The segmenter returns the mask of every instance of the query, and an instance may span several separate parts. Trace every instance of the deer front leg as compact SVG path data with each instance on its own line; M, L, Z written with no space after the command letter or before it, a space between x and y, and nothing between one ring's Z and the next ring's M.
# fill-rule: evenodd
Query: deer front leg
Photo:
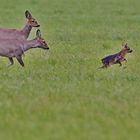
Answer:
M119 60L119 62L118 62L121 68L122 64Z
M124 61L125 61L125 65L124 68L126 68L127 59L124 58L123 62Z
M9 57L10 64L7 66L12 66L14 63L13 58L11 57Z
M121 61L118 60L116 63L117 65L117 62L120 66L121 68L122 64Z
M125 64L127 63L127 59L124 58Z
M24 63L22 59L22 56L20 55L18 56L16 56L16 58L22 67L24 67Z

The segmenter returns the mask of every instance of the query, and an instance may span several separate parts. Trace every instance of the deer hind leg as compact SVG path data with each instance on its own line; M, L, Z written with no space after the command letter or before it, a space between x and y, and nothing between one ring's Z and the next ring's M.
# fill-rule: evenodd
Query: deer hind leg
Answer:
M16 56L16 58L22 67L24 67L24 63L22 59L22 56L20 55L18 56Z
M14 63L13 58L11 57L9 57L10 64L7 66L12 66Z
M104 65L99 68L105 69L103 68L108 68L109 66L109 64L108 63L104 63L106 64L102 64Z

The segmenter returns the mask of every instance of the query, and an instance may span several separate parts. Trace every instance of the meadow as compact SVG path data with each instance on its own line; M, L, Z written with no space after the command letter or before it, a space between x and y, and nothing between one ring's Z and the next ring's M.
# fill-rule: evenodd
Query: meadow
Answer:
M25 68L21 67L16 60L12 67L7 67L8 59L0 57L0 139L3 140L140 140L140 76L140 65L139 61L140 57L140 0L61 0L26 0L22 1L0 0L0 27L7 28L14 28L19 29L23 28L26 22L24 14L25 10L29 10L38 21L41 26L40 29L44 38L48 43L50 50L46 51L39 49L33 49L27 52L24 58ZM97 69L101 66L101 58L107 55L120 51L122 43L127 43L133 50L132 54L127 55L128 62L126 68L115 65L106 70ZM29 39L34 38L36 29L33 29Z

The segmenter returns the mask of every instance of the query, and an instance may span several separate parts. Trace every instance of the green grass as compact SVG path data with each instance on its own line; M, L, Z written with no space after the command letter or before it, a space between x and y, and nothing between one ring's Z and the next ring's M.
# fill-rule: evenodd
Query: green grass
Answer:
M6 67L8 60L1 57L0 62L0 139L3 140L88 140L140 140L140 88L139 84L140 78L140 65L139 61L140 43L140 1L138 0L87 0L30 0L20 1L0 0L0 27L15 28L19 29L23 27L25 22L24 12L27 8L38 21L41 25L42 35L49 45L50 49L46 54L43 50L37 49L31 50L26 53L24 58L25 68L22 68L15 60L15 65L10 68ZM117 64L106 70L98 70L101 65L100 59L106 55L118 52L121 48L121 44L126 42L134 50L133 54L127 56L128 60L126 69L120 68ZM30 40L35 37L35 28L30 36Z

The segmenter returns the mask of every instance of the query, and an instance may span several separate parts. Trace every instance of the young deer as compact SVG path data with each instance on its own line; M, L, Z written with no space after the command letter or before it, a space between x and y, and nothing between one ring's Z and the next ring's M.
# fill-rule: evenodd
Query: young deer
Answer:
M49 49L48 45L47 44L43 38L41 37L41 33L39 29L38 29L36 33L36 38L32 40L26 41L28 40L22 40L12 39L6 40L8 39L0 39L0 56L6 57L9 58L10 62L10 65L13 65L14 64L13 57L17 57L16 58L21 65L22 66L24 67L24 63L22 59L22 54L23 56L24 52L32 48L36 48Z
M38 27L40 26L36 20L32 17L31 13L27 10L25 12L25 16L28 20L24 28L20 30L12 29L6 29L0 28L0 38L3 39L27 39L31 31L32 27Z
M123 49L119 52L115 54L111 55L110 55L106 57L101 60L103 64L104 65L100 68L107 68L111 65L115 64L119 64L121 67L122 65L121 61L122 63L123 61L127 62L126 58L125 57L127 53L132 53L132 51L128 46L126 43L123 47Z

